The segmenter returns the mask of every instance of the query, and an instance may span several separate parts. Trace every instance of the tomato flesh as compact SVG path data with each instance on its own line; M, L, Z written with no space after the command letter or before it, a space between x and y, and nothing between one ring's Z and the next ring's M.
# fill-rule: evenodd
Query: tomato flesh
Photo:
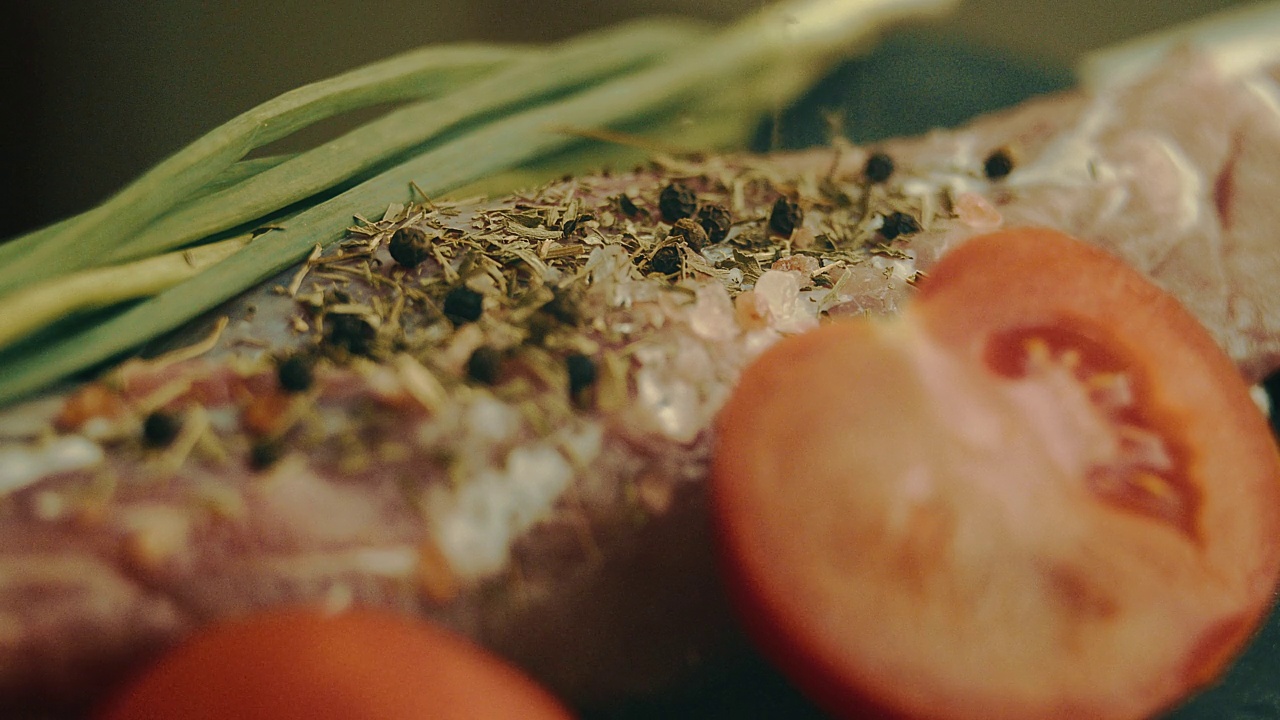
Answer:
M1220 672L1265 614L1280 571L1280 471L1274 441L1235 369L1200 326L1178 303L1108 254L1051 231L1021 230L971 240L942 260L907 311L894 320L836 322L777 344L750 366L720 417L712 477L715 518L727 578L749 630L793 679L839 716L855 716L869 708L884 715L925 718L1141 718L1167 707Z
M217 625L197 633L130 684L97 716L102 720L412 720L474 720L520 718L535 720L565 720L571 716L545 691L511 667L460 637L430 625L382 612L359 610L330 614L310 609L285 609Z

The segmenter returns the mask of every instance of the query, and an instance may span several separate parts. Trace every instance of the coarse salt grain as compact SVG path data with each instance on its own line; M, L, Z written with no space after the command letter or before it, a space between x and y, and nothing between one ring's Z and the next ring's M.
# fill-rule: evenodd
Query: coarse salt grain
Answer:
M716 282L707 282L699 285L695 290L695 301L689 309L689 325L695 334L704 339L714 341L725 341L736 337L741 331L736 318L733 302L724 286Z
M767 319L764 315L753 291L748 290L738 295L734 302L735 318L743 330L750 332L767 326Z
M681 336L677 339L674 355L672 359L672 370L680 377L699 387L704 386L714 381L715 369L715 362L704 344L686 336Z
M439 486L432 486L427 499L435 538L442 554L454 572L463 577L480 577L499 571L506 566L512 541L549 515L573 477L573 470L563 456L552 447L542 443L513 449L502 470L486 469L452 491Z
M594 421L586 421L575 427L562 427L556 434L556 440L571 462L580 466L586 466L597 458L603 448L604 428L601 423Z
M660 366L644 366L635 372L636 391L635 406L642 428L659 433L675 441L685 443L695 439L701 426L701 417L696 389L686 381L672 376L668 368Z
M31 447L23 446L0 449L0 493L12 492L27 486L46 476L93 467L105 460L102 448L88 439L75 435L58 438L45 444Z
M505 475L511 491L510 497L514 504L513 519L513 536L524 531L538 521L546 518L573 477L572 469L561 454L547 445L539 444L514 449L508 457Z
M513 438L519 429L520 421L518 412L502 402L486 394L477 394L464 412L463 423L475 439L483 443L501 443Z
M967 192L959 195L955 200L954 209L959 221L967 226L977 230L993 230L999 228L1004 220L998 209L982 196L976 193Z
M768 318L771 327L782 333L798 333L817 326L816 308L810 300L800 295L801 281L799 273L789 271L767 270L757 280L754 290L757 308L764 317Z
M178 509L158 504L130 507L118 521L125 531L123 551L128 559L139 569L154 570L159 568L170 559L188 549L191 530L191 520L188 514Z
M433 486L429 498L429 505L433 510L432 525L440 550L456 573L462 577L479 577L501 570L509 554L510 530L503 484L493 470L478 473L468 481L460 485L452 495L438 486Z
M798 272L803 276L801 280L802 287L809 287L812 275L821 269L821 262L816 258L809 255L798 254L785 257L774 262L771 267L772 270Z

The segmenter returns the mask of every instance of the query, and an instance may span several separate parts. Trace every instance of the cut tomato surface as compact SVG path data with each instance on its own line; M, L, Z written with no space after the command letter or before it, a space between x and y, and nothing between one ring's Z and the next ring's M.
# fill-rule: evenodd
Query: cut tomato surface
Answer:
M571 716L549 694L513 668L460 636L424 623L382 612L352 611L331 615L306 608L268 613L215 626L201 632L160 660L126 689L97 716L103 720L422 720L473 720L523 718L534 720L564 720Z
M944 257L901 317L835 322L776 344L749 367L718 420L711 492L725 574L748 629L769 656L801 687L836 715L926 718L1142 718L1169 707L1219 674L1246 642L1270 606L1280 570L1280 465L1274 440L1234 366L1178 302L1107 253L1052 231L1023 228L971 240Z

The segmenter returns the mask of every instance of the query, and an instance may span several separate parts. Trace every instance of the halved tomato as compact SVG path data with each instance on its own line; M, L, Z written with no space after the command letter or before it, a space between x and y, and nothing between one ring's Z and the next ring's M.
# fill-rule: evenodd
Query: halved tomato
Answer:
M1280 463L1274 441L1235 368L1195 319L1174 300L1117 259L1060 233L1037 229L1004 232L968 241L941 261L904 314L892 320L835 322L777 344L750 366L718 420L718 443L713 462L713 506L726 576L750 632L792 679L836 715L958 719L1141 718L1168 707L1218 675L1249 637L1269 607L1280 573Z
M135 681L98 716L102 720L364 720L504 720L511 717L538 720L566 720L571 715L545 691L515 669L457 635L434 626L382 612L359 610L330 614L310 609L287 609L217 625L195 635Z

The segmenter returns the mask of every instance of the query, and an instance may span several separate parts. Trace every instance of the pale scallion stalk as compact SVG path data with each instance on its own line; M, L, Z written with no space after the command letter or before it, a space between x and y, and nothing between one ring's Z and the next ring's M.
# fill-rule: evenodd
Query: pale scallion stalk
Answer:
M520 62L437 99L415 103L366 124L234 186L208 196L166 216L106 255L108 261L126 260L177 247L257 219L347 181L470 120L506 109L524 107L638 66L697 41L702 33L691 24L673 21L639 21L569 41L554 50L532 52Z
M247 180L258 174L275 167L294 156L289 154L281 154L243 160L235 163L221 172L206 184L195 191L189 199L175 208L175 212L181 210L187 205L210 195ZM25 234L18 239L11 241L11 245L0 245L0 248L31 246L49 241L85 215L82 213L51 224Z
M632 73L556 102L502 118L452 139L297 215L207 271L82 332L28 349L16 357L0 358L7 371L0 380L0 403L16 398L124 352L187 321L301 260L315 244L328 245L339 239L355 214L373 216L391 203L412 203L411 182L430 194L438 194L546 155L575 142L575 138L554 131L565 126L615 126L669 111L699 95L722 90L774 66L791 64L791 73L769 72L774 77L787 77L790 88L801 75L813 76L822 64L888 20L942 10L951 4L949 0L809 0L769 8L698 46L676 54L660 65Z
M153 295L192 277L232 255L249 242L249 236L242 236L120 265L83 271L33 285L5 298L5 313L0 314L0 346L4 346L72 313L109 307L120 302Z
M222 171L207 183L196 190L189 199L177 206L175 210L181 209L185 204L199 200L244 182L273 169L295 157L295 154L276 154L246 159L237 162Z
M79 216L56 231L33 239L24 236L0 245L0 293L57 274L62 268L79 267L101 256L197 191L253 150L331 116L362 107L436 95L524 55L524 51L488 46L448 46L415 51L285 93L236 117L166 159L99 206Z

